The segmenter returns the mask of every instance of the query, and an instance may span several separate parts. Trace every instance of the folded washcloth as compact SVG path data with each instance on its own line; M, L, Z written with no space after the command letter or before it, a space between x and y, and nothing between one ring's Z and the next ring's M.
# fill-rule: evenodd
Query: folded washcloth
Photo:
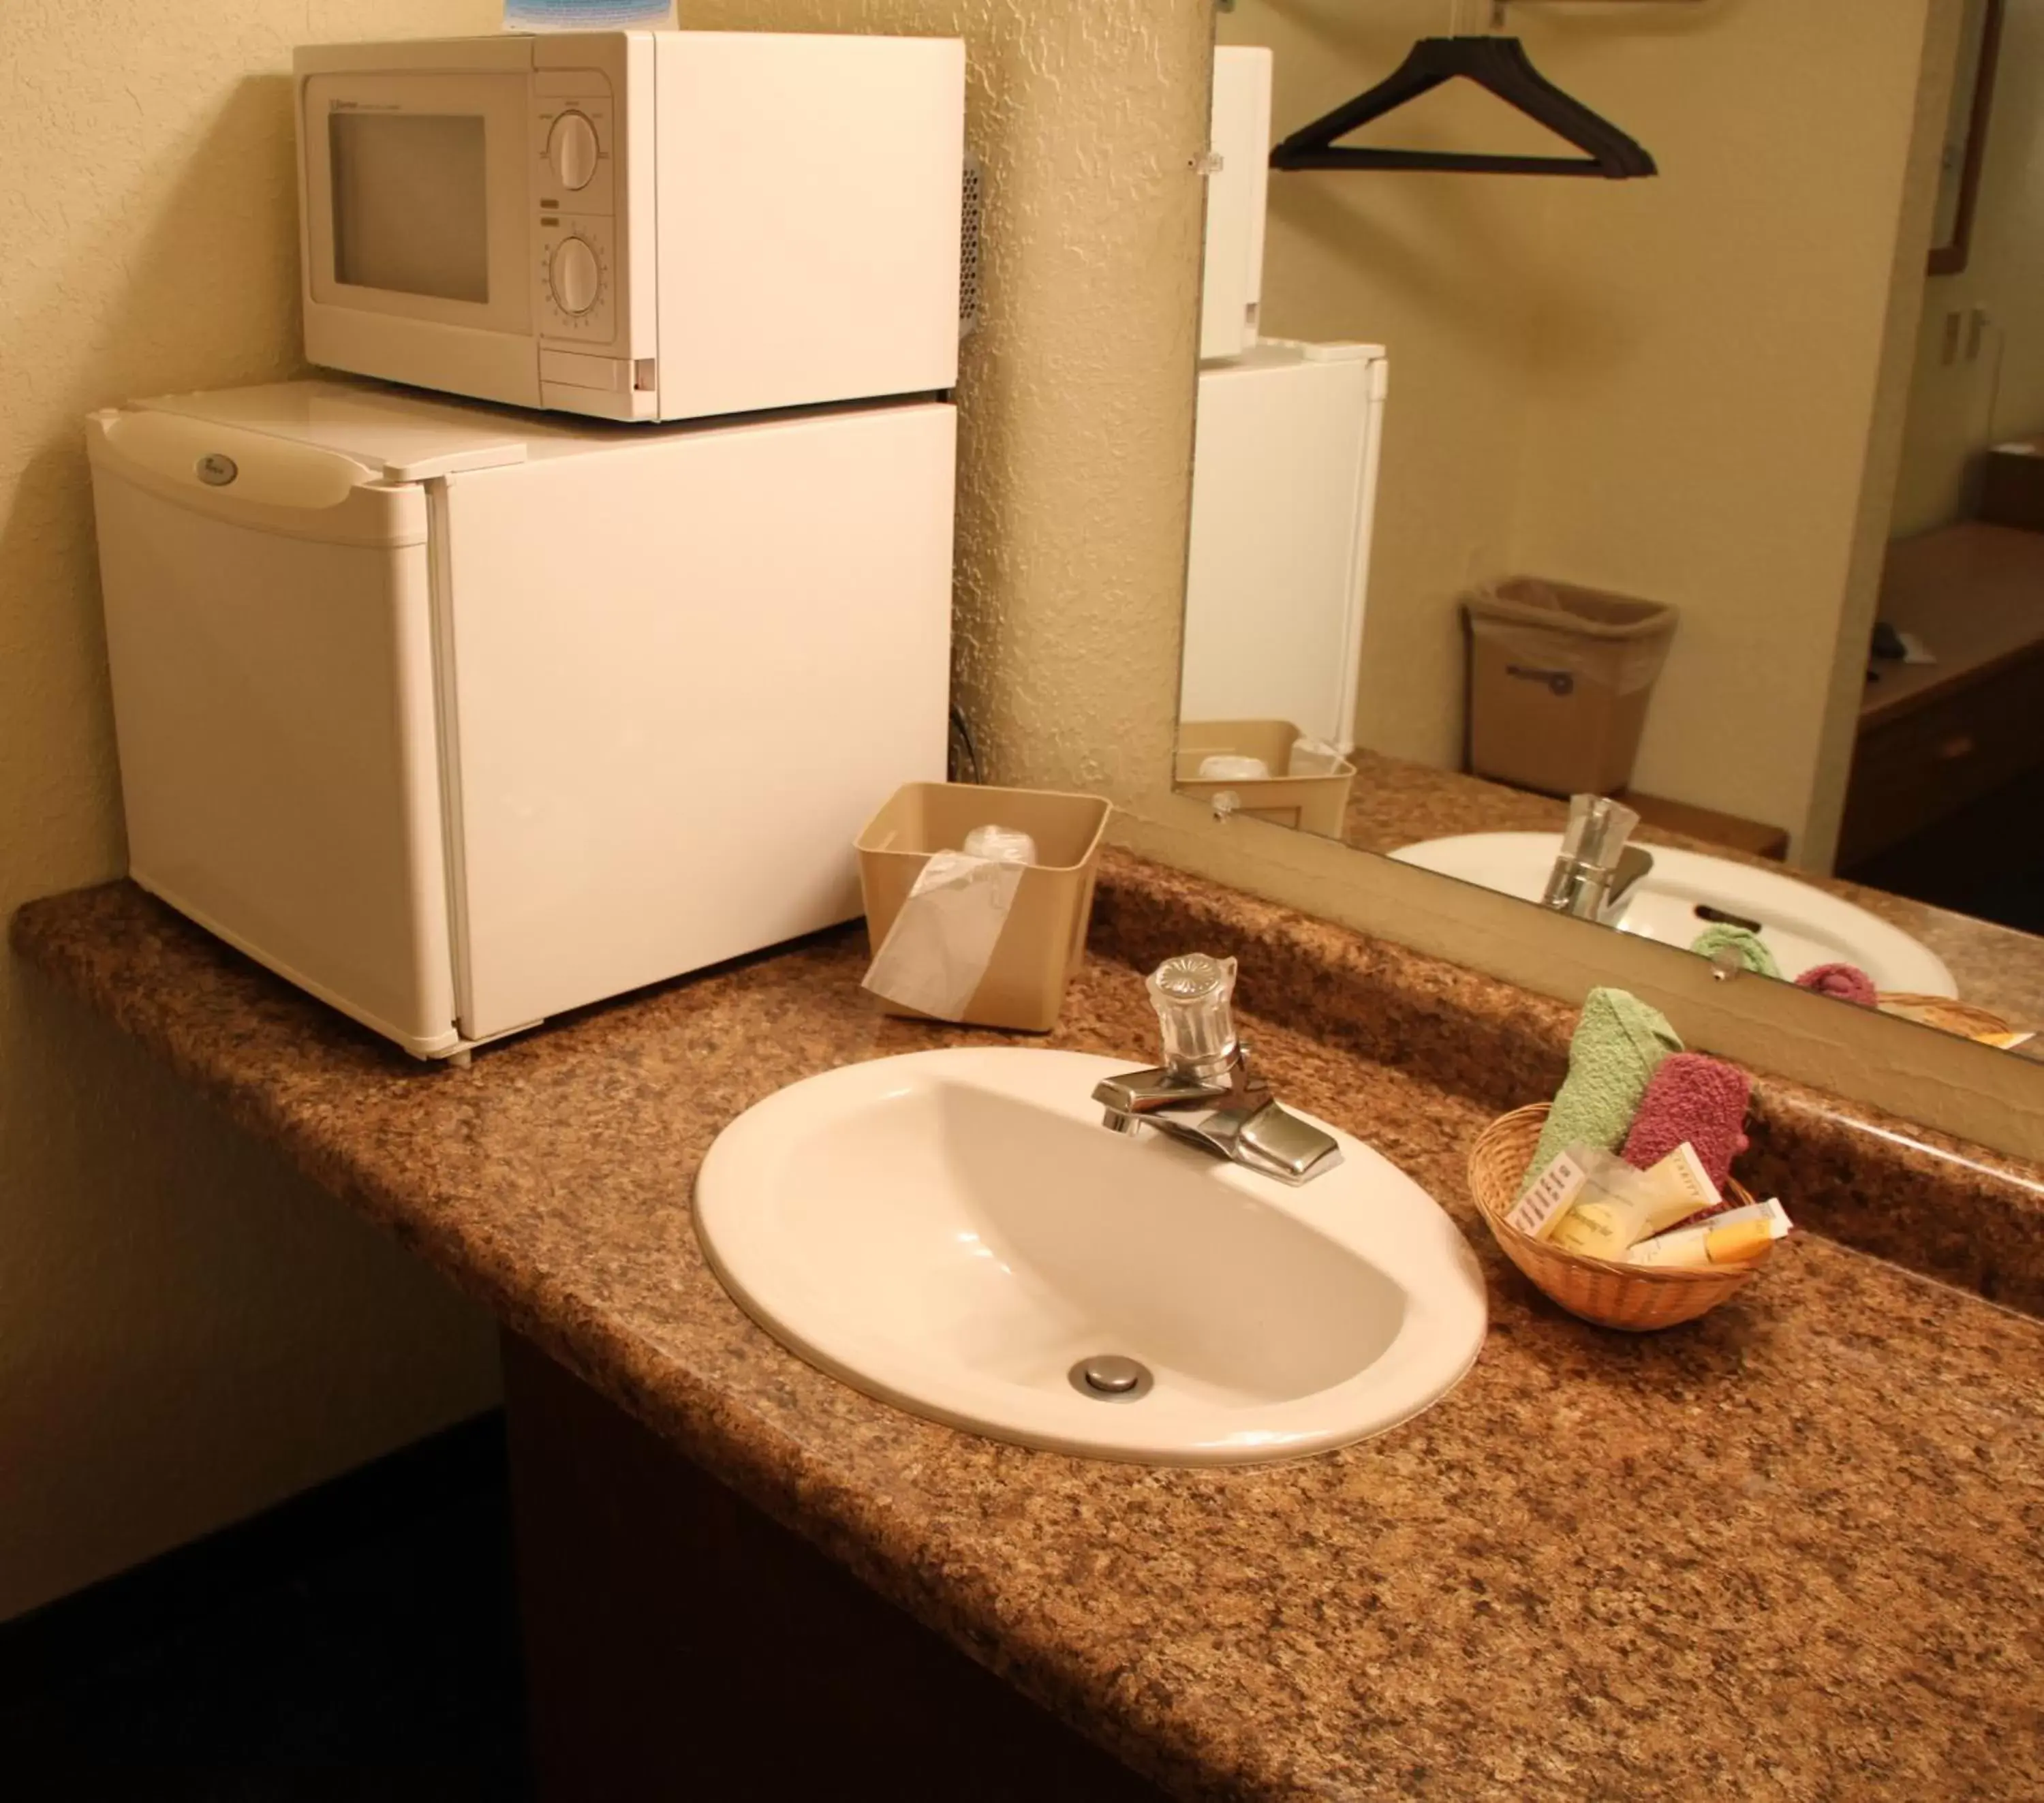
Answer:
M1756 932L1744 928L1722 922L1708 927L1691 944L1691 951L1707 959L1727 948L1736 951L1746 969L1758 975L1780 979L1783 975L1773 956Z
M1623 1159L1638 1169L1648 1169L1683 1142L1689 1143L1713 1183L1723 1188L1732 1160L1749 1144L1742 1127L1751 1086L1750 1077L1737 1067L1702 1054L1682 1052L1663 1060L1653 1074L1624 1145Z
M1569 1075L1555 1098L1522 1189L1540 1174L1558 1154L1577 1143L1616 1151L1627 1136L1655 1069L1669 1054L1681 1051L1683 1043L1663 1015L1622 989L1600 987L1589 991L1570 1043Z
M1870 1008L1877 1005L1877 990L1872 978L1858 967L1845 963L1833 963L1812 967L1794 978L1796 985L1811 991Z

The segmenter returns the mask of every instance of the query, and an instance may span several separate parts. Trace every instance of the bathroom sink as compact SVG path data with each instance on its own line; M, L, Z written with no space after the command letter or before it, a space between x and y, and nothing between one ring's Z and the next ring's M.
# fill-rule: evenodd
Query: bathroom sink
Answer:
M1092 1089L1130 1061L1038 1048L971 1048L920 1052L844 1067L783 1089L734 1121L713 1144L697 1181L696 1226L712 1267L741 1305L791 1349L860 1390L916 1413L1000 1439L1067 1452L1162 1464L1219 1465L1288 1459L1351 1442L1406 1420L1444 1396L1477 1358L1487 1324L1483 1280L1460 1232L1425 1192L1375 1151L1340 1133L1341 1164L1297 1189L1147 1132L1125 1137L1105 1129Z
M1608 923L1619 930L1686 948L1711 922L1696 911L1700 905L1759 924L1761 937L1788 979L1819 963L1844 962L1865 971L1878 989L1951 998L1958 987L1942 960L1914 938L1858 906L1778 872L1677 848L1650 845L1654 867ZM1493 832L1444 837L1405 846L1390 855L1399 860L1538 902L1561 844L1559 833Z

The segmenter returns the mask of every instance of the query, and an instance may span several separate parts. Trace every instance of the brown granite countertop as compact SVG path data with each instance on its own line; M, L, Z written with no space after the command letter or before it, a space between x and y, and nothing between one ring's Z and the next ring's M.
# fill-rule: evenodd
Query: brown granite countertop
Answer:
M1343 835L1357 849L1386 855L1423 840L1481 832L1560 832L1567 822L1566 802L1358 748L1351 757L1358 769ZM2044 942L2027 933L1842 879L1792 870L1785 873L1865 909L1921 941L1945 961L1963 998L1997 1013L2019 1028L2044 1028ZM1699 838L1643 824L1635 836L1640 841L1699 852L1782 874L1782 864Z
M1010 1447L902 1415L811 1369L749 1321L707 1271L690 1223L690 1182L710 1139L741 1109L803 1074L885 1052L995 1037L880 1018L855 989L862 945L840 934L585 1013L478 1054L470 1070L423 1068L244 960L125 885L33 903L13 928L19 951L700 1463L1139 1769L1184 1796L1871 1799L2044 1795L2044 1324L1812 1234L1798 1237L1733 1301L1694 1326L1644 1339L1594 1330L1547 1305L1495 1253L1466 1195L1462 1159L1495 1100L1439 1076L1461 1059L1499 1084L1493 1028L1454 1009L1481 1002L1506 1031L1518 993L1366 940L1349 945L1342 978L1404 983L1371 1032L1447 1051L1404 1066L1257 1020L1258 1047L1280 1094L1370 1140L1450 1209L1483 1259L1494 1310L1489 1343L1469 1378L1431 1412L1370 1442L1290 1466L1223 1470L1147 1470ZM1133 969L1096 955L1074 984L1053 1044L1147 1056L1154 1027ZM1102 917L1127 944L1173 931L1167 875L1114 858L1102 879ZM1201 905L1279 948L1289 917L1208 890Z

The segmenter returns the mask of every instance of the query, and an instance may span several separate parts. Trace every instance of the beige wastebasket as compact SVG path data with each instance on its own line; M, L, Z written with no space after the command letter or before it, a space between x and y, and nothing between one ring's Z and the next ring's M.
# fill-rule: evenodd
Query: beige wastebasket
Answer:
M932 853L959 850L973 828L991 824L1029 833L1039 860L1025 867L990 961L969 1002L955 1017L962 1023L1045 1032L1055 1025L1067 982L1083 963L1101 844L1112 809L1108 802L1087 794L924 782L904 786L876 814L855 840L870 942L875 951L882 944ZM921 1018L918 1010L888 1001L888 1012Z
M1558 795L1616 793L1630 782L1650 696L1675 630L1677 610L1666 604L1534 578L1516 578L1466 596L1463 603L1468 643L1468 763L1473 774Z
M1347 759L1338 759L1334 771L1296 775L1287 774L1293 744L1303 736L1296 724L1281 720L1181 722L1177 751L1174 786L1181 794L1208 801L1224 792L1234 793L1243 815L1325 836L1341 838L1357 770ZM1204 759L1217 755L1254 757L1276 774L1266 778L1203 778L1197 774Z

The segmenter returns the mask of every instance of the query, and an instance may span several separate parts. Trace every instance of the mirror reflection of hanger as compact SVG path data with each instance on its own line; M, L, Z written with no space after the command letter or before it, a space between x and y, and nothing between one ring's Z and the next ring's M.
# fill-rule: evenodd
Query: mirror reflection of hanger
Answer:
M1416 42L1404 63L1382 83L1288 136L1271 152L1270 167L1281 171L1312 169L1443 171L1485 173L1586 175L1619 179L1655 175L1654 160L1640 144L1541 75L1516 37L1473 36L1428 38ZM1477 83L1585 152L1584 156L1505 156L1342 146L1336 140L1458 77Z

